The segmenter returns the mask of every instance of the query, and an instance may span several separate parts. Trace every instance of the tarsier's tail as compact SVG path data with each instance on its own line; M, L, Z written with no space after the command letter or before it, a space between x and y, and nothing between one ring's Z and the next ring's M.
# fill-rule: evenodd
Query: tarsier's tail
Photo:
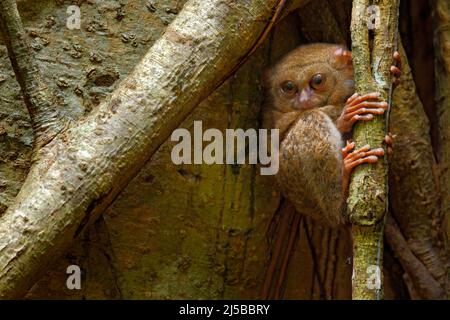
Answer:
M330 118L324 113L318 110L311 110L302 114L297 122L282 141L280 151L280 165L277 179L283 195L293 203L297 211L329 226L337 226L345 222L343 213L344 199L342 187L342 161L341 152L342 138Z

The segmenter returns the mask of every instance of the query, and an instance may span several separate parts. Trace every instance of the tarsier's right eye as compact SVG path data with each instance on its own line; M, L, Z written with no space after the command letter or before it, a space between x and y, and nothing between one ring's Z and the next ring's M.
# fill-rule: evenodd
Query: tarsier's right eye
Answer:
M287 81L286 81L281 84L281 88L283 92L287 94L291 94L295 93L297 88L296 87L293 81L289 80Z

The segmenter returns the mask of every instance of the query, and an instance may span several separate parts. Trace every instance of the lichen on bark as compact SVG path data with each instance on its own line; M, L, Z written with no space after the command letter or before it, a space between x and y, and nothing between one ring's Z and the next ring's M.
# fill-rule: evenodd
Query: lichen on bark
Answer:
M382 273L384 221L388 206L388 186L387 182L388 172L385 156L373 165L364 164L356 168L352 174L349 195L347 201L349 218L352 223L353 241L353 258L352 295L353 299L383 299L383 277ZM354 0L353 5L351 29L352 37L352 49L356 92L362 95L372 92L381 92L380 100L390 102L391 79L390 70L396 45L397 33L399 1L382 1ZM372 148L380 147L387 132L386 122L389 112L384 116L375 117L372 121L355 125L353 137L357 148L368 145ZM374 28L373 42L370 43L367 10L370 4L377 6L380 13L378 17L378 26Z

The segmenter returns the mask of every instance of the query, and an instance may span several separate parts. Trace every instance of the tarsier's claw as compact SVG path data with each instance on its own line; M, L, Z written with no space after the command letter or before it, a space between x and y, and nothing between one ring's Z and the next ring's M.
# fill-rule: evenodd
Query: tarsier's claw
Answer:
M361 96L360 97L359 93L356 93L350 97L347 101L347 105L349 106L353 106L361 102L366 101L370 99L377 99L379 98L381 94L378 92L374 92Z

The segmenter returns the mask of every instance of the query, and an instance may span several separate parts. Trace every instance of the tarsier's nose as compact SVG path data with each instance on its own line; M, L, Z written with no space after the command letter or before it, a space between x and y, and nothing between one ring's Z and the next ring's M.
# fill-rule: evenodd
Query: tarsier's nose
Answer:
M303 103L310 99L310 93L306 90L308 89L302 89L300 93L299 98L300 103Z
M304 88L299 92L298 99L300 109L306 109L310 107L311 101L311 95L312 93L310 88L308 87L306 88Z

